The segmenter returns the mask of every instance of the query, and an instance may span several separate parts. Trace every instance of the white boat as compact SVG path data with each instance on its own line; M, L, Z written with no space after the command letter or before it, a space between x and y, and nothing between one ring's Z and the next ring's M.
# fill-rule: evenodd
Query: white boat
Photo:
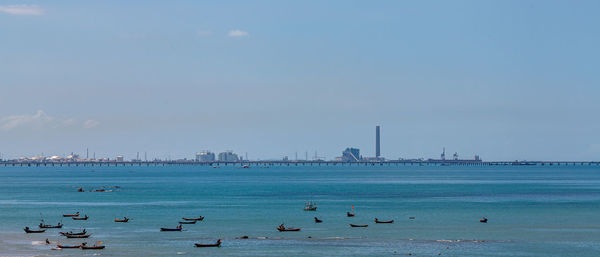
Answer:
M305 206L303 210L306 211L316 211L317 209L316 203L312 202L306 202Z

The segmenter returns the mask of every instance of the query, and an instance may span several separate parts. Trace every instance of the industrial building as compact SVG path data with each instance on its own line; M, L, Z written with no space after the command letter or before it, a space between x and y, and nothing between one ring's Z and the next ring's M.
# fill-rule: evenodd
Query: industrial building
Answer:
M341 161L348 162L357 162L361 160L360 151L358 148L346 148L343 152L341 157Z
M240 161L240 159L237 154L233 153L233 151L229 150L224 152L219 153L218 158L219 161L230 162L235 162Z
M380 158L380 127L378 124L376 127L376 151L375 149L376 154L375 156L377 160L378 159Z
M210 162L215 161L215 154L209 151L202 151L198 153L196 153L196 158L194 159L198 162Z

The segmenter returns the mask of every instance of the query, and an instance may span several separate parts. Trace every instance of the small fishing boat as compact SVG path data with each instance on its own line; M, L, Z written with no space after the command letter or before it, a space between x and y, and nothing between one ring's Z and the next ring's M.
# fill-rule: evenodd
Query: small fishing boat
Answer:
M193 220L195 221L179 221L179 224L196 224L197 220Z
M129 221L129 218L125 217L122 219L114 219L114 222L121 222L125 223Z
M321 223L324 221L322 220L321 220L316 217L314 217L315 223Z
M68 238L88 238L92 235L90 234L78 235L68 234L64 234L64 236L66 236Z
M36 230L32 230L28 227L25 227L24 230L26 233L41 233L45 232L45 229Z
M218 239L216 243L212 244L206 244L194 243L195 247L220 247L221 243L221 239Z
M317 209L316 203L312 202L307 202L306 201L305 206L303 210L306 211L316 211Z
M79 187L78 190L78 192L84 192L83 188L81 187Z
M63 217L77 217L81 214L78 212L74 213L76 214L63 214Z
M52 225L40 223L39 226L39 228L62 228L63 224L59 222L57 225Z
M377 219L379 218L376 218L374 219L375 223L392 223L395 221L393 220L381 221Z
M368 227L368 225L360 225L350 224L351 227Z
M353 217L355 216L354 209L354 205L351 205L351 208L352 212L347 212L347 217Z
M300 228L286 228L282 223L281 225L277 227L277 230L281 232L288 232L295 231L299 231L302 229Z
M182 226L180 225L175 228L160 228L160 231L182 231Z
M67 249L77 248L81 248L82 245L62 245L58 244L57 247L62 249L69 248Z
M84 217L72 217L73 220L87 220L89 218L86 214Z
M480 223L487 223L488 219L485 217L484 217L478 221L482 222Z
M71 235L85 235L87 233L86 229L82 229L84 230L81 232L76 232L76 233L71 231L69 232L60 232L58 233L64 236L68 235L66 234Z
M183 217L182 219L188 221L195 221L193 220L202 221L204 218L204 216L200 216L196 218L187 218Z

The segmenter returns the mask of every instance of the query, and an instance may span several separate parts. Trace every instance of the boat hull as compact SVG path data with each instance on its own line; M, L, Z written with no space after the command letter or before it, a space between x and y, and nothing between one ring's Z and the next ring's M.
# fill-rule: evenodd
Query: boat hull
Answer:
M161 228L160 231L182 231L182 228Z
M81 246L82 250L100 250L105 248L105 246L82 246L82 248Z
M201 221L205 218L202 216L201 216L197 218L187 218L183 217L182 219L188 221Z
M213 244L206 244L194 243L195 247L220 247L221 243L221 240L218 240L217 243Z
M92 235L91 234L85 235L76 235L64 234L65 237L70 238L88 238Z
M81 248L81 245L57 245L58 248L65 249L72 249Z
M300 228L287 228L285 229L277 228L278 231L283 232L292 232L299 231L302 229Z
M27 233L43 233L46 231L42 229L43 230L31 230L25 229L23 230Z
M61 225L53 226L55 225L39 225L39 228L47 229L52 228L61 228L63 227L62 223Z

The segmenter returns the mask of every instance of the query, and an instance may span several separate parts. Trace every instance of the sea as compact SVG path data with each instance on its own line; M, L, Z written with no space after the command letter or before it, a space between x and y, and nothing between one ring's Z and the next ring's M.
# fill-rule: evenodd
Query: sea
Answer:
M252 166L248 169L230 165L218 167L186 165L182 166L169 165L165 166L124 166L0 167L0 256L479 256L600 256L600 166L420 166L416 165L382 166ZM64 223L63 229L48 229L42 234L25 234L23 227L36 228L42 218L48 224ZM183 225L182 232L160 232L161 227L176 227L181 218L203 216L204 220L192 225ZM73 245L82 243L106 245L104 250L54 249L57 243ZM87 239L67 239L59 235L59 231L78 231L84 228L92 235ZM213 243L222 238L221 248L196 248L193 243ZM73 220L62 215L77 212L90 217L85 221ZM282 223L289 227L301 227L299 232L279 232L275 229ZM318 211L302 211L307 201L316 202ZM129 223L114 223L114 218L131 217ZM373 219L394 220L393 224L376 224ZM351 228L349 224L369 225L362 228ZM314 217L321 219L323 223L314 223ZM487 224L478 221L484 217L488 219ZM353 212L355 217L347 217L346 212ZM103 188L106 192L89 192ZM81 186L86 192L77 192ZM45 239L53 243L46 246Z

